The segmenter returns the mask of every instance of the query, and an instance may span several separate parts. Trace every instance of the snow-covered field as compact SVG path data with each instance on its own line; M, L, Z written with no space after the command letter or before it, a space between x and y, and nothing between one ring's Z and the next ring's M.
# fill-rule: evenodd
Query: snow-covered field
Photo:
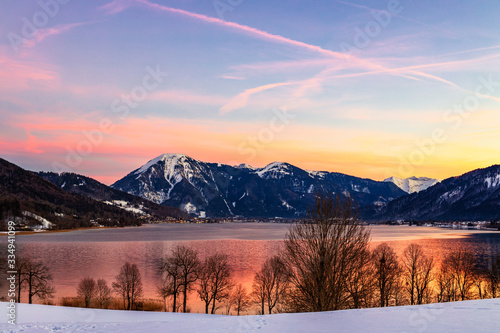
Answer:
M254 316L230 316L195 314L140 312L70 308L66 307L22 304L17 306L17 322L15 326L6 323L5 318L0 325L0 332L142 332L146 333L167 332L318 332L440 332L500 332L500 299L492 299L427 305L338 311L332 312ZM4 310L9 303L0 303Z

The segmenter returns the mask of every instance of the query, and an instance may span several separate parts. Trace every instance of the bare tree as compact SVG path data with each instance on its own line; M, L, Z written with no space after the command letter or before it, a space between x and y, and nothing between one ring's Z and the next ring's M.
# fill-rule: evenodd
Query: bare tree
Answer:
M441 266L439 271L437 274L436 284L437 288L437 302L448 302L457 300L458 298L457 294L458 294L456 283L452 275L451 270L447 264L441 262Z
M397 283L399 279L400 269L398 263L397 257L392 247L391 247L386 243L382 243L375 248L372 254L372 259L375 269L375 273L374 277L377 284L377 288L379 293L380 307L389 306L389 300L395 295L395 289L399 287Z
M473 281L477 292L477 296L479 299L483 299L487 298L487 292L485 282L485 275L483 270L477 269L474 273Z
M252 286L252 298L256 305L258 306L259 310L258 314L264 315L265 313L266 290L265 286L265 282L259 272L254 276L254 280Z
M95 297L97 289L96 283L94 279L89 277L84 277L86 278L81 279L77 288L77 293L79 297L83 298L85 303L85 307L88 308L90 305L93 298Z
M21 297L22 291L26 283L26 274L28 258L20 255L16 258L16 270L17 292L17 303L21 303Z
M193 288L194 283L197 281L198 277L199 268L201 264L198 258L198 255L196 251L192 249L185 246L177 246L173 251L171 256L172 260L172 264L179 269L180 283L181 290L183 294L183 313L187 312L187 295Z
M346 289L349 294L351 299L350 306L352 308L370 307L371 306L374 293L376 286L373 273L374 268L371 259L371 254L366 248L361 254L354 259L353 266L356 267L346 281Z
M434 262L432 258L426 256L421 246L415 243L412 243L407 246L403 252L401 263L401 271L404 284L404 288L409 297L411 305L418 304L422 304L424 301L424 297L428 291L433 278L432 272L434 266Z
M291 282L293 286L289 300L290 309L296 311L321 311L336 310L348 307L349 295L346 291L346 283L355 270L356 257L364 254L367 248L370 235L369 230L363 226L357 217L356 210L351 199L334 198L331 196L317 195L315 205L310 211L307 218L292 226L287 233L283 257L287 266L292 269Z
M485 269L485 275L487 283L487 289L492 298L496 298L500 292L500 253L490 257L491 258L488 263Z
M132 310L136 305L138 300L143 294L142 278L139 270L136 264L131 264L127 261L121 268L119 273L116 277L116 281L112 285L114 290L122 296L124 307L124 309L128 310Z
M50 281L52 281L52 276L48 267L41 262L35 261L29 258L24 258L24 268L23 279L22 279L27 286L28 294L29 304L32 304L33 298L35 295L41 299L46 299L51 298L54 292L54 287L50 285Z
M233 291L231 298L237 312L238 317L239 316L241 312L245 311L250 307L251 303L251 299L246 290L241 284L238 284Z
M207 258L201 265L198 274L199 282L198 280L199 285L197 291L201 300L205 302L205 310L208 315L210 303L212 305L210 314L214 314L216 310L216 302L220 302L229 298L231 289L233 285L232 278L233 270L230 264L229 265L228 255L219 253L217 253Z
M455 286L461 300L465 300L470 298L471 289L474 285L476 265L476 259L474 255L469 249L462 248L448 254L444 259L442 265L447 272L449 272L451 278Z
M271 314L273 310L284 298L289 288L291 276L291 271L286 266L279 256L274 256L266 261L260 271L255 274L253 286L253 294L257 302L261 307L262 314L265 314L265 304L267 304L268 313Z
M177 300L179 294L181 289L181 267L177 263L173 256L166 256L162 261L159 266L158 271L160 278L160 284L157 289L159 294L163 299L165 304L165 310L167 306L166 303L167 298L172 297L172 312L176 312L179 306Z
M225 315L230 315L232 309L235 304L234 300L231 296L223 300L224 312Z
M111 300L111 290L104 279L99 279L97 280L96 291L96 300L98 304L99 308L104 309L108 308Z

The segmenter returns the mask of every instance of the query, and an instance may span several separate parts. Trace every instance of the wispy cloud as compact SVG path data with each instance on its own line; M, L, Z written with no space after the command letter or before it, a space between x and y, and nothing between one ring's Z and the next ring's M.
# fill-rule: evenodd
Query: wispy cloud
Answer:
M98 9L105 12L110 15L120 13L134 4L137 3L136 0L113 0L113 1L104 5L99 7Z
M211 105L218 106L222 105L228 101L228 98L220 96L206 95L194 93L189 91L177 90L172 90L168 91L156 91L151 93L148 97L148 99L165 103L174 104L192 104Z
M343 53L325 49L318 46L291 39L280 35L270 33L248 26L232 22L221 20L221 19L166 6L151 2L147 0L136 0L135 3L140 3L154 10L176 14L188 17L208 23L220 25L229 29L245 33L257 38L300 48L322 56L335 59L336 62L346 62L347 56ZM254 88L249 89L238 95L221 108L221 113L226 113L246 105L250 96L254 94L285 85L294 85L299 83L294 81L269 84ZM359 68L368 69L373 73L375 72L382 73L387 73L399 76L404 76L410 79L415 79L414 75L417 72L406 72L396 69L388 68L365 59L360 58L354 55L350 55L349 62L356 64ZM132 4L133 2L125 0L119 1L115 0L106 7L109 12L114 13L120 12ZM443 83L454 84L439 77L425 73L421 73L421 77L432 78ZM320 81L314 78L302 81L306 86L317 85Z
M49 37L62 34L72 29L83 25L88 23L74 23L70 24L65 24L54 26L54 27L38 29L34 37L34 38L28 40L24 43L25 47L30 48L34 47L37 44Z
M136 0L137 3L140 3L154 10L176 14L188 17L208 23L219 25L232 30L244 33L256 38L282 44L293 46L310 52L315 54L345 62L347 55L343 53L330 50L314 45L299 41L279 35L270 33L259 29L229 21L222 20L218 18L208 16L180 9L153 3L147 0ZM359 66L372 69L380 69L382 66L352 55L349 58L350 61L355 63Z
M404 66L393 68L382 67L384 69L369 71L363 71L351 73L339 74L337 67L330 67L322 71L310 78L302 80L295 80L263 85L246 90L235 97L219 110L222 114L246 107L252 95L283 86L299 86L289 98L298 98L304 96L308 90L316 89L326 82L338 79L343 79L379 75L394 75L403 76L409 79L418 80L425 79L431 81L438 82L455 89L470 94L475 94L475 92L464 88L451 81L434 74L423 72L422 69L437 70L449 70L453 68L465 68L469 65L494 60L500 58L500 53L486 56L461 60L442 62L438 62L409 66ZM478 94L477 96L499 102L500 98L494 96Z
M397 17L406 21L414 23L443 32L450 35L454 34L452 32L426 23L412 18L397 14L395 14L391 13L392 16ZM349 2L339 0L335 0L335 2L352 7L362 9L371 12L380 10L363 5L351 3ZM397 3L401 5L399 2Z
M270 84L265 85L254 88L248 89L234 97L220 108L220 113L223 114L242 108L248 105L249 99L251 95L273 89L279 87L288 86L298 84L300 83L292 81L293 82L286 82Z
M480 48L476 48L468 50L466 50L450 53L440 55L437 57L443 57L447 56L463 54L470 53L486 51L500 49L500 45L495 45L497 46L484 47Z
M59 76L57 72L46 67L48 65L37 62L21 60L22 59L12 59L0 53L0 87L4 91L20 90L29 89L34 82L46 85L53 85L59 81Z

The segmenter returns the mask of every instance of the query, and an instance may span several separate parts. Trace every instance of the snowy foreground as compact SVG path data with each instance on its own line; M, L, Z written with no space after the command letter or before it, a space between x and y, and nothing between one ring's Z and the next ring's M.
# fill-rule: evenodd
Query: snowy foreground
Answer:
M268 315L264 316L229 316L194 314L139 312L85 309L51 306L21 304L17 306L17 325L8 325L4 319L0 325L0 332L144 332L148 333L167 332L369 332L500 332L500 299L471 301L427 305L338 311L334 312ZM8 303L0 303L5 308Z

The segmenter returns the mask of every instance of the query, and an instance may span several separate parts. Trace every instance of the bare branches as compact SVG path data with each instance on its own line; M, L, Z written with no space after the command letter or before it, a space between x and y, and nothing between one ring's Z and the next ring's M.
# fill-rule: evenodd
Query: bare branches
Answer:
M81 279L77 288L77 292L78 296L84 299L85 307L87 308L89 307L92 300L95 296L96 295L97 287L96 283L94 279L89 277L84 277L86 278Z
M424 303L424 296L429 292L430 284L434 280L433 273L434 262L432 258L425 255L421 246L415 243L411 243L404 251L402 257L401 264L403 281L404 281L405 290L409 297L411 305Z
M95 297L98 304L98 307L104 309L108 308L111 300L111 290L108 286L106 281L103 279L98 279L97 281Z
M199 268L201 264L198 258L198 255L196 251L192 249L185 246L177 246L172 252L170 262L172 269L178 270L178 273L180 278L179 285L183 294L183 312L187 312L187 295L193 288L194 283L197 281L198 277Z
M485 277L487 281L487 289L493 299L500 295L500 254L495 254L488 263L487 267L485 269Z
M447 273L451 283L452 290L450 290L451 295L457 294L457 295L462 301L470 298L471 289L474 284L474 275L476 268L476 259L473 253L467 249L463 248L448 254L443 261L442 266L442 270Z
M382 243L375 248L372 254L372 260L375 267L375 280L377 284L377 288L379 293L380 307L390 306L389 302L391 298L395 296L396 289L399 288L398 283L400 271L396 254L392 248L386 243Z
M241 284L238 284L235 289L234 289L232 294L231 299L232 304L234 304L238 316L239 316L241 312L245 311L250 307L251 303L251 299L246 290Z
M310 211L308 219L292 226L286 236L284 256L286 265L292 269L291 282L293 286L290 299L290 305L293 311L326 311L347 308L349 297L346 284L356 269L355 263L358 257L366 254L369 238L369 231L359 221L352 200L338 198L318 196L314 208Z
M253 295L260 307L260 310L264 315L265 311L265 304L267 304L268 313L271 314L274 308L283 301L288 291L292 273L279 256L274 256L266 261L260 271L255 274L253 285Z
M220 302L225 299L229 298L231 289L233 285L232 277L233 271L228 259L228 255L219 253L217 253L205 259L205 260L201 265L199 271L199 285L197 291L201 300L205 302L205 312L208 314L210 304L212 303L211 314L214 314L216 309L216 302Z
M28 294L29 304L32 304L33 297L37 296L38 298L46 300L52 297L54 292L54 287L50 283L52 280L52 276L49 269L46 265L39 261L35 261L28 257L25 257L21 262L22 268L21 279L19 284L22 290L22 285L26 283Z
M121 268L120 273L116 277L116 281L112 285L114 290L122 296L124 307L127 310L131 310L135 308L137 304L138 300L143 294L142 278L138 268L136 264L131 264L127 261Z

